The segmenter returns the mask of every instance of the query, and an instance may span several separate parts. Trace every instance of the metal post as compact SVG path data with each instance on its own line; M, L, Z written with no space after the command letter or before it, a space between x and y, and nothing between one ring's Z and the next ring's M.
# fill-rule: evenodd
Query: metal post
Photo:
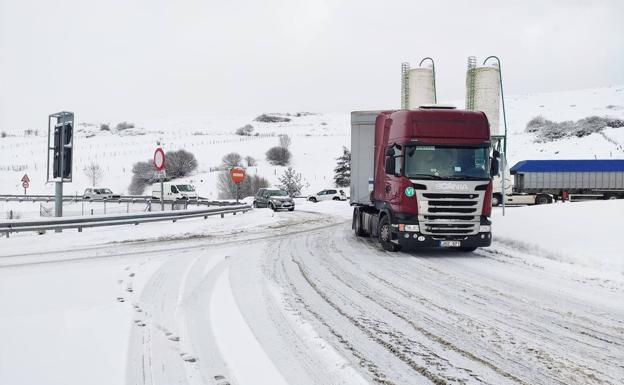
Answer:
M430 57L424 57L419 64L419 67L421 67L424 61L425 62L426 60L430 60L432 64L433 78L434 101L434 103L437 103L437 92L436 88L435 69L435 64L434 60Z
M239 201L239 185L240 184L236 183L236 202L238 205Z
M502 173L502 192L501 196L502 202L502 215L505 216L505 210L506 204L505 206L506 194L505 176L506 162L506 156L505 152L501 152Z
M62 206L63 186L63 182L55 182L55 217L62 217ZM62 229L55 229L56 233L62 232Z
M491 58L495 59L497 61L499 73L499 79L501 95L502 107L503 111L504 127L504 145L503 150L505 154L507 151L507 129L506 114L504 98L504 94L502 76L502 70L500 60L497 56L489 56L484 60L483 65L485 65L487 61Z

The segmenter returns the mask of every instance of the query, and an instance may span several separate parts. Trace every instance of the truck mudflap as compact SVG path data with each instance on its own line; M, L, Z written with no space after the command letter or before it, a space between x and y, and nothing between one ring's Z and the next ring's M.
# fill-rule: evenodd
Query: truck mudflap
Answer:
M480 233L475 235L469 235L462 237L458 237L455 239L447 238L441 239L437 239L431 236L415 232L404 232L398 231L396 240L402 248L464 248L487 247L491 245L492 238L489 232Z

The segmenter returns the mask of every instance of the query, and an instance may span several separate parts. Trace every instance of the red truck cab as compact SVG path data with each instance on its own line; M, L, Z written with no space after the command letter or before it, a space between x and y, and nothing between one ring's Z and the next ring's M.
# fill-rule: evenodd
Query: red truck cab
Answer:
M404 246L417 247L450 247L467 251L491 244L491 223L490 219L492 187L491 177L497 170L499 164L491 159L490 132L488 120L484 113L434 106L410 110L352 113L352 186L351 196L354 213L353 227L357 235L368 235L378 237L383 247L389 250L397 250ZM369 143L374 140L371 166L365 154L371 150ZM368 178L368 197L363 192L363 178Z

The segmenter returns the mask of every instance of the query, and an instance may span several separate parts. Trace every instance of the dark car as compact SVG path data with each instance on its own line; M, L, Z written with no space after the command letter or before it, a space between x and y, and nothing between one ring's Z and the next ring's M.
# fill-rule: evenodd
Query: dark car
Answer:
M293 211L295 207L294 201L288 194L286 191L278 189L260 188L254 198L253 207L258 208L266 207L270 208L275 211L282 209L283 210Z

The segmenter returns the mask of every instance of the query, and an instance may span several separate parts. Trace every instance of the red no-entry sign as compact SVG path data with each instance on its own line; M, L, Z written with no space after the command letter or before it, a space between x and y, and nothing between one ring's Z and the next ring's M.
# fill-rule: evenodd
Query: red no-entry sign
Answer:
M29 182L25 181L23 182L22 183L22 187L25 189L29 188Z
M165 168L165 154L163 150L160 147L155 150L153 161L156 170L161 171Z
M239 184L240 183L244 180L245 176L245 170L242 168L235 167L230 170L230 173L232 180L235 184Z

